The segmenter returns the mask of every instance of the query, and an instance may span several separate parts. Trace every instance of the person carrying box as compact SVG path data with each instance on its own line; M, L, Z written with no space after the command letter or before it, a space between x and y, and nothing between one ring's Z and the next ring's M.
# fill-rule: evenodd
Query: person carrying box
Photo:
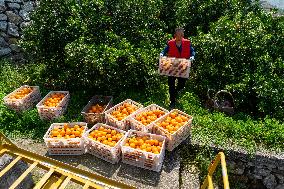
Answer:
M164 49L160 54L160 57L165 56L179 58L183 58L188 59L193 62L195 56L195 52L193 46L192 48L190 40L184 38L184 29L182 28L176 28L175 30L174 39L167 41L167 45ZM170 98L170 109L171 109L175 108L176 96L178 92L182 90L185 86L186 80L188 79L184 78L180 78L172 76L168 76L168 82ZM176 80L178 81L176 87Z

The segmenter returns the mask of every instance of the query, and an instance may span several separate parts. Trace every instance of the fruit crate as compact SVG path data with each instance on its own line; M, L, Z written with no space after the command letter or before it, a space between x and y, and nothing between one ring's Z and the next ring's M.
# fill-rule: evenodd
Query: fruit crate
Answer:
M161 170L165 154L165 145L166 139L164 136L152 134L134 130L129 130L127 134L127 137L125 137L121 144L122 154L122 162L126 163L127 164L132 165L146 169L158 172ZM155 139L162 143L162 145L161 150L159 154L156 154L151 152L147 152L139 149L135 149L129 146L124 146L126 142L127 138L131 138L132 136L143 137L143 136L147 136L151 139Z
M51 91L36 105L40 118L43 120L52 120L58 118L65 113L70 97L69 92L67 91ZM55 107L47 107L43 104L53 93L61 93L65 95L64 97L59 104Z
M181 58L175 58L169 57L163 56L165 57L160 57L159 61L159 65L158 72L160 75L164 75L177 77L188 78L189 76L190 69L191 65L191 61L187 59Z
M131 129L145 132L150 133L152 133L152 129L154 125L155 121L156 122L164 116L164 115L158 118L152 122L147 125L142 124L140 121L136 120L137 117L142 113L150 111L158 110L163 111L166 115L169 111L155 104L152 104L140 110L133 114L130 118L130 125Z
M95 156L113 164L118 163L121 158L121 143L126 135L127 132L108 125L102 123L98 123L95 125L89 130L85 133L83 137L85 145L86 152L91 154ZM124 136L112 147L110 146L94 140L90 138L89 137L89 136L92 131L97 129L101 127L102 126L108 129L111 129L115 130L120 133L124 134Z
M89 124L93 125L100 122L101 123L105 123L105 111L109 109L113 106L113 97L111 96L107 96L95 95L88 103L83 109L81 113L84 119L84 121L88 123ZM94 106L95 104L104 105L106 106L102 112L100 113L95 113L91 112L91 114L89 111L93 104Z
M5 96L3 100L5 105L10 109L14 110L17 112L19 112L27 110L31 108L37 103L40 101L41 97L40 91L38 86L32 86L24 85L19 88L15 90L6 96ZM23 98L21 99L10 99L11 96L15 94L19 91L27 87L32 89L32 92L31 92Z
M83 122L71 122L73 123L53 123L48 130L44 136L44 140L48 149L49 155L81 155L85 153L84 142L82 137L85 133L87 129L87 123ZM67 138L69 139L63 138L51 138L51 133L54 128L60 129L65 127L63 126L67 124L71 128L72 128L76 125L83 126L85 127L84 131L82 132L82 136L79 138Z
M130 99L126 99L126 100L116 105L110 109L105 112L106 124L113 126L125 131L129 130L130 125L129 121L129 117L135 113L136 112L144 106ZM110 114L113 112L119 110L120 106L121 106L125 103L127 103L136 106L138 109L134 112L123 119L119 121Z
M172 151L175 148L183 141L189 136L190 136L192 120L193 119L192 116L189 115L177 109L173 109L168 113L161 119L158 120L160 121L155 122L155 126L153 128L153 133L167 137L166 138L166 148L168 151ZM188 120L185 124L181 126L178 130L173 133L168 132L167 130L162 127L160 127L157 125L159 122L163 122L171 113L176 113L179 115L185 116Z

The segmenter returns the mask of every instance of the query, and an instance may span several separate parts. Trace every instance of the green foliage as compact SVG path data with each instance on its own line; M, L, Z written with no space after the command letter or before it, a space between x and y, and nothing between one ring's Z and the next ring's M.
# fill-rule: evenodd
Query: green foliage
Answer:
M251 112L259 116L269 115L273 117L283 119L282 113L284 106L283 101L284 89L283 91L284 83L283 77L284 69L284 54L283 50L284 40L284 17L272 17L272 15L259 10L260 11L250 12L246 14L239 12L232 18L229 16L222 16L216 23L212 24L208 34L200 32L198 36L193 40L197 48L202 50L198 51L197 59L194 71L196 76L193 81L197 90L201 94L205 95L207 87L218 90L223 89L227 89L233 92L239 110Z
M202 108L200 103L197 97L191 93L187 92L179 101L181 108L187 113L193 116L192 140L197 141L205 145L217 146L221 146L229 149L235 145L251 152L259 150L259 146L264 145L267 149L278 150L284 150L284 145L283 143L284 139L284 124L276 120L267 117L262 120L253 120L250 116L243 114L238 114L233 117L228 117L221 113L213 112L215 113L210 113L206 110Z
M31 56L33 60L45 63L47 67L43 77L46 78L46 82L71 90L77 90L79 86L88 89L95 90L100 93L114 94L137 87L144 90L157 83L158 79L155 73L156 69L157 56L161 50L156 47L162 47L168 37L163 33L164 23L158 19L161 1L100 1L90 0L74 1L64 0L63 2L42 0L40 5L32 16L34 22L30 28L25 31L24 38L22 45Z
M184 27L186 36L194 36L198 34L198 29L204 32L204 33L208 33L209 29L210 23L216 22L219 18L225 15L232 15L236 12L240 10L244 12L255 8L248 0L189 0L191 1L185 0L179 0L175 1L169 0L165 0L161 9L161 14L160 18L165 21L165 22L168 27L166 32L172 33L175 27Z

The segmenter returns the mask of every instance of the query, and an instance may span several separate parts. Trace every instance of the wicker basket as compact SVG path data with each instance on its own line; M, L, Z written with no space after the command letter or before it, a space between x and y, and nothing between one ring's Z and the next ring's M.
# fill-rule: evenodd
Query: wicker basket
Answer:
M158 120L160 121L155 122L155 125L153 129L153 133L167 137L166 138L166 148L168 151L172 151L175 148L190 135L191 129L192 120L193 118L187 114L179 110L175 109L173 109L161 119ZM161 127L157 126L157 123L160 122L164 121L169 114L173 112L176 112L188 118L189 118L188 122L181 127L174 133L172 134L168 132L168 131Z
M160 57L159 62L159 67L158 72L160 75L164 75L177 77L188 78L189 76L190 69L191 65L191 63L188 59L180 58L174 58L164 57Z
M87 152L95 156L113 164L117 163L121 158L121 143L126 135L126 131L121 130L111 126L105 125L107 124L98 123L95 125L89 130L84 134L83 139L84 137L85 148ZM109 146L104 144L97 141L95 141L89 138L88 137L91 131L92 131L101 127L102 125L103 127L113 129L119 132L124 134L124 137L123 137L118 141L114 147Z
M145 112L156 110L160 110L164 112L166 115L169 111L155 104L152 104L136 112L135 114L131 115L130 120L129 118L131 129L141 131L148 133L152 133L152 128L157 121L160 120L163 116L159 118L147 125L146 126L141 123L141 122L136 120L135 118L142 113Z
M4 97L4 103L8 108L17 111L15 112L19 112L27 110L31 108L37 103L40 101L41 96L40 91L38 86L32 86L24 85L19 88L15 90L11 93ZM9 97L17 92L22 89L28 87L32 88L32 93L31 91L28 95L21 99L19 99L15 101L10 100L10 98Z
M144 106L130 99L128 99L116 105L112 108L108 110L105 112L106 124L119 128L119 129L127 131L129 129L130 125L129 121L129 117L135 113L135 112L139 111L139 109L143 107ZM137 107L138 107L138 111L137 109L136 111L131 114L123 119L124 120L119 121L111 115L112 112L118 110L119 107L125 103L128 103Z
M52 120L58 118L62 115L63 115L67 108L68 103L70 98L69 92L67 91L50 91L36 106L38 110L39 115L42 120ZM65 96L61 101L57 107L45 107L43 104L47 98L49 98L50 95L54 93L63 93Z
M145 133L140 131L130 130L125 138L122 143L122 162L126 163L127 164L132 165L146 169L152 170L158 172L160 171L162 166L165 154L165 137L158 135L147 133ZM161 142L163 142L161 150L159 154L156 154L137 149L132 148L124 145L126 143L126 139L133 135L135 135L141 137L145 136L149 136L151 140L152 139L155 139Z
M83 136L87 129L87 123L83 122L73 122L71 123L53 123L48 130L44 136L44 140L48 149L49 155L80 155L85 153L84 142L82 136L81 138L77 138L63 139L50 138L51 132L54 128L64 128L64 125L67 124L72 127L76 125L85 126L85 129L82 134Z
M105 123L105 111L109 109L113 106L113 97L111 96L107 96L95 95L88 103L83 109L81 113L82 114L85 121L86 122L89 124L93 125L97 123ZM106 107L103 111L102 113L88 113L88 111L91 107L91 106L95 104L106 105Z

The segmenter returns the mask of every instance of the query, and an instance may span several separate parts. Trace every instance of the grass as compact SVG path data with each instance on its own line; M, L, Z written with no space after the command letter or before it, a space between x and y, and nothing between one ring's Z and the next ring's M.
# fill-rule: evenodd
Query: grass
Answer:
M254 120L247 115L240 113L232 117L227 116L221 113L215 112L211 113L204 109L196 95L195 95L187 88L183 94L178 97L178 108L194 117L192 132L192 140L205 145L218 146L225 149L234 147L244 149L250 152L258 151L260 146L266 149L278 152L284 152L284 124L274 119L266 118L262 120ZM44 71L44 65L25 65L19 66L3 61L0 64L0 131L11 137L26 137L34 139L41 139L51 123L51 122L41 121L35 108L19 114L7 109L3 104L3 97L15 89L24 84L35 85L39 85L42 93L42 97L46 95L50 89L46 88L40 74ZM161 84L151 90L146 92L140 89L134 89L131 91L124 91L113 97L116 103L129 98L141 103L145 106L154 103L168 109L169 101L165 76L161 78ZM63 117L52 122L60 122L82 121L81 111L94 94L87 91L78 90L70 93L71 97L67 111Z

